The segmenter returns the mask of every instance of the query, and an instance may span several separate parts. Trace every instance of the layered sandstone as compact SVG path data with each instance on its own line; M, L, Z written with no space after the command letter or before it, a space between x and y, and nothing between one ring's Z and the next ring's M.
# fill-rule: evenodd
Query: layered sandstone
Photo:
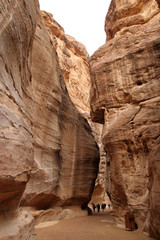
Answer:
M24 193L22 204L34 206L40 208L47 208L53 205L54 206L70 205L74 204L79 205L85 204L89 201L92 190L94 186L94 182L96 175L98 163L98 149L91 132L91 130L86 120L82 117L69 98L63 78L60 71L56 52L52 44L51 40L43 23L39 21L36 28L35 39L33 43L32 58L32 83L28 91L33 94L31 96L33 103L29 105L33 121L32 127L34 147L34 160L29 182ZM84 184L88 181L88 185Z
M89 56L84 45L65 33L63 28L54 20L53 15L42 10L41 14L44 22L47 27L48 32L50 36L52 43L57 52L60 66L67 88L69 94L74 104L79 111L84 114L88 114L90 110L89 103L89 94L91 82L90 84L89 61Z
M60 69L56 52L46 29L41 19L38 3L37 1L2 1L0 4L1 11L0 28L0 85L0 139L1 146L0 151L0 219L1 223L5 221L11 221L11 226L15 226L12 240L13 239L31 239L35 238L33 231L33 219L24 214L29 221L25 223L18 207L26 205L41 209L59 205L86 205L90 199L98 169L99 153L97 145L87 122L74 106L69 97L66 88ZM8 234L12 233L13 228L8 228ZM0 239L7 239L5 232ZM28 235L24 235L23 229ZM15 222L19 222L17 226Z
M55 20L51 14L44 11L41 11L42 16L44 23L46 26L52 42L54 48L56 49L60 66L67 88L69 94L73 102L76 107L83 115L88 121L91 127L93 134L98 145L100 150L100 159L99 170L95 185L95 191L99 193L103 196L105 196L106 188L106 154L101 140L102 138L102 130L103 126L102 124L94 123L91 120L90 115L89 94L91 86L90 74L89 67L89 56L84 45L75 40L72 36L66 35L64 30ZM98 195L95 192L94 195Z
M125 212L130 210L135 212L136 219L138 226L143 228L151 235L159 239L160 235L159 223L160 195L158 184L160 169L159 170L160 152L159 142L160 128L160 62L160 12L157 1L139 1L120 1L112 0L106 19L107 42L95 52L90 61L91 69L92 88L90 97L91 101L91 115L93 120L99 122L104 123L103 138L103 142L108 151L110 158L110 175L111 185L110 192L114 208L115 215L119 220L123 220Z
M144 24L148 22L159 12L158 5L158 0L132 0L126 1L124 0L120 1L112 0L111 2L109 11L106 17L105 24L105 28L108 40L113 38L115 36L122 35L127 32L132 32L132 28L131 27Z
M7 235L10 235L10 239L21 240L23 239L22 232L26 239L36 239L33 230L34 223L32 218L17 210L19 203L29 177L32 165L33 157L33 147L30 115L26 103L27 98L24 91L30 83L31 74L30 70L31 64L30 60L31 54L31 48L33 41L38 12L38 4L31 0L29 6L25 1L1 1L0 4L0 57L0 146L1 144L0 153L0 229L0 239L9 239ZM27 219L23 221L26 215Z

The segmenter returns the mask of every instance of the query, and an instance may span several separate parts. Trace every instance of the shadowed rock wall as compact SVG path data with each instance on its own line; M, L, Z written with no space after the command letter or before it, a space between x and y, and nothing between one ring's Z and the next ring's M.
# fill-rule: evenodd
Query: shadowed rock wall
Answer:
M126 210L134 210L138 226L143 228L150 234L158 239L160 236L159 222L160 210L159 206L160 194L158 185L160 173L159 169L160 153L159 143L160 129L160 21L160 12L157 1L116 1L112 0L106 19L107 42L95 52L90 61L91 70L92 88L90 97L91 101L91 116L94 121L100 122L104 122L103 138L103 142L107 149L110 157L110 167L111 187L110 191L114 208L114 213L117 220L123 221Z

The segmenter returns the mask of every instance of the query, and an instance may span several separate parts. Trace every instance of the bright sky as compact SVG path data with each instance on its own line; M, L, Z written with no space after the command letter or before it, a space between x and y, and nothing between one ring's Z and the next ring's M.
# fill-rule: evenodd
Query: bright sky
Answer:
M40 9L52 13L54 18L64 29L66 34L70 35L80 42L85 45L89 54L92 55L99 47L105 43L106 39L106 35L104 31L104 27L105 17L107 13L109 5L112 0L39 0L40 4Z

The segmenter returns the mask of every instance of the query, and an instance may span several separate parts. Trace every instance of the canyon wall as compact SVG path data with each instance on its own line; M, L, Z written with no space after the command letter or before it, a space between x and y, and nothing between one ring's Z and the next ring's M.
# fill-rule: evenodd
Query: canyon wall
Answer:
M34 224L34 218L27 212L20 210L19 206L31 206L37 209L45 209L56 206L73 205L86 206L90 199L97 173L99 158L99 151L90 127L87 122L78 111L73 104L68 94L59 65L57 55L50 38L41 18L38 1L34 0L28 1L11 1L1 1L0 6L1 10L0 35L0 118L0 164L0 239L7 239L10 233L10 239L35 239Z
M112 0L106 19L105 26L107 36L107 40L106 44L99 48L90 59L92 87L90 95L91 107L91 116L93 121L104 123L103 136L103 142L108 151L110 158L110 178L111 182L110 191L116 220L122 222L125 214L128 210L134 211L138 226L156 239L160 239L160 230L159 226L160 218L160 189L158 186L160 178L160 147L159 143L160 139L160 40L160 11L158 1L152 0L140 0L124 1Z
M106 192L106 155L102 141L102 131L103 125L98 123L92 123L90 116L89 91L90 93L91 84L89 66L89 56L84 45L75 40L74 38L66 34L63 28L57 23L53 17L53 15L44 11L41 11L41 16L42 14L43 21L46 26L53 46L57 51L60 68L62 72L63 77L66 84L69 95L74 104L80 113L86 118L90 125L94 136L97 143L99 147L100 153L100 157L99 170L95 185L95 190L94 195L100 199L100 202L104 200L102 199Z
M25 189L26 184L29 180L33 159L33 148L31 118L27 106L27 98L26 91L27 87L30 83L31 75L31 54L37 18L38 16L38 1L30 1L30 5L25 1L1 1L0 4L0 58L0 146L1 144L0 151L0 239L7 240L10 234L10 239L35 239L34 224L34 219L30 214L23 211L17 211L21 197Z
M34 160L29 182L27 184L23 197L22 205L31 205L40 208L46 208L58 205L58 206L74 204L80 205L85 203L89 200L94 184L98 163L98 149L92 135L91 130L87 122L80 114L74 106L69 97L66 88L59 66L57 55L47 31L41 19L37 24L35 35L35 39L33 43L32 58L32 66L31 70L32 74L32 83L28 91L30 92L33 103L29 105L33 121L32 129L34 144ZM87 180L82 176L87 175ZM87 181L89 185L83 183Z
M89 56L84 45L65 33L64 29L57 23L51 14L41 10L42 17L44 22L46 26L52 42L53 46L57 51L60 68L66 84L69 95L73 102L76 107L80 112L89 116L90 109L89 102L89 94L91 83L90 84L89 61Z

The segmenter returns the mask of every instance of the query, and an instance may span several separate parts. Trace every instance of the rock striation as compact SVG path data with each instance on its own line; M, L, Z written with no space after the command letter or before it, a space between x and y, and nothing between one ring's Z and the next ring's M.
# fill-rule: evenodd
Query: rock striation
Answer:
M102 196L104 196L106 191L106 154L102 142L102 131L103 125L98 123L93 123L90 117L90 113L89 94L91 86L90 74L89 65L89 56L84 45L80 43L70 36L65 34L64 29L57 23L53 17L53 15L44 11L41 11L41 16L42 14L43 21L46 26L52 42L53 47L56 49L60 66L64 80L66 84L69 95L74 104L80 113L86 118L90 125L94 136L97 143L99 147L100 153L99 173L98 174L95 185L96 185L96 191L101 192Z
M30 5L25 1L0 1L0 86L0 159L0 239L12 239L16 240L23 239L35 239L34 225L34 221L32 217L24 212L21 212L17 209L22 195L25 189L26 184L29 178L33 160L33 146L30 115L27 106L27 97L25 93L31 78L31 72L30 70L31 64L30 60L34 34L35 30L38 13L38 3L35 1L30 1Z
M80 205L88 201L94 185L94 180L91 175L96 175L98 160L98 150L95 143L89 126L87 122L79 113L74 106L69 97L58 65L57 56L43 23L40 21L37 25L35 35L35 39L33 43L32 58L32 66L31 70L32 74L32 83L27 91L31 92L33 104L30 104L30 110L33 121L32 127L34 144L34 160L29 182L27 184L23 197L22 205L34 206L40 209L58 205L72 204L74 202ZM83 173L88 172L87 176L87 180L83 178ZM87 181L90 185L83 184ZM42 68L42 72L38 70ZM96 160L89 161L94 158Z
M45 209L56 206L73 205L86 206L91 196L97 174L99 159L99 150L87 121L78 111L73 104L68 94L59 65L56 51L53 46L52 41L41 18L38 1L34 0L29 1L4 1L0 2L0 70L0 145L1 143L0 153L0 222L10 221L12 227L15 222L15 228L8 228L8 234L12 234L12 238L17 240L22 239L35 239L33 218L20 211L19 206L31 206L37 209ZM6 233L2 232L0 239L7 239ZM24 223L23 218L29 219Z
M69 94L71 99L78 110L85 115L89 115L90 110L89 101L89 94L91 83L90 84L89 61L89 56L84 45L65 33L63 28L57 23L53 17L53 15L42 10L41 13L44 23L46 26L52 42L53 47L56 49L58 56L59 63L67 88Z
M160 208L159 204L160 200L160 193L158 185L160 174L160 149L159 145L160 135L160 20L160 11L158 1L152 0L141 1L143 0L124 1L112 0L106 19L105 27L107 35L107 42L94 53L90 60L92 87L90 96L91 106L91 116L93 121L104 123L103 136L103 142L108 152L110 159L110 193L114 209L115 218L119 221L123 221L126 210L134 211L138 225L151 235L158 239L160 238L160 230L158 222L160 222Z

